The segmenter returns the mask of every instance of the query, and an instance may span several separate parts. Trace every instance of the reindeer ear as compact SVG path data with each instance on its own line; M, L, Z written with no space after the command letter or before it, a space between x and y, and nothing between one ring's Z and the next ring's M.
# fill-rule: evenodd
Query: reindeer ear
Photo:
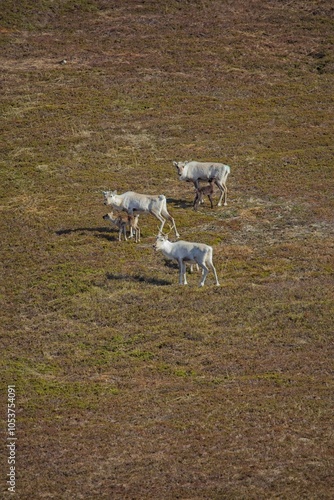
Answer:
M178 167L178 163L175 161L173 161L173 165L176 167Z

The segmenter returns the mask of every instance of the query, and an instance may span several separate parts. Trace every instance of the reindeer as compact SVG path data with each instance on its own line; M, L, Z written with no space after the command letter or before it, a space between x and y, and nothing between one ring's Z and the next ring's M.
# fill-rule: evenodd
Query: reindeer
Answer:
M133 192L126 192L122 194L117 194L117 191L103 191L105 205L112 205L115 209L120 211L123 210L132 215L134 210L138 213L149 213L155 216L161 223L159 230L160 234L166 221L166 219L171 222L171 229L174 229L176 238L179 238L179 234L176 227L174 219L168 212L166 198L164 195L146 195Z
M204 286L205 280L210 268L213 272L215 277L216 285L219 286L216 270L213 264L212 259L213 250L212 247L205 244L184 241L170 242L167 235L159 235L156 240L154 247L156 251L161 251L169 259L177 260L179 264L179 284L187 285L186 274L186 269L185 262L198 264L202 269L202 278L200 282L200 287Z
M131 230L135 233L135 239L136 243L140 241L140 229L138 224L139 214L133 215L123 215L121 214L115 217L112 210L111 212L103 216L103 220L108 220L114 224L119 228L119 236L118 238L120 242L123 234L125 242L127 241L126 230L127 226L129 226Z
M227 189L226 184L227 178L230 173L230 166L221 163L205 162L190 161L192 162L179 162L173 161L173 164L177 171L180 180L194 183L196 189L199 189L199 181L212 179L218 187L221 193L217 206L221 206L223 198L224 200L224 205L227 205Z
M213 202L212 198L213 192L213 179L209 179L209 185L204 186L196 188L196 192L193 205L194 210L198 211L197 210L200 203L203 203L203 195L207 195L210 201L211 207L212 210L213 206Z

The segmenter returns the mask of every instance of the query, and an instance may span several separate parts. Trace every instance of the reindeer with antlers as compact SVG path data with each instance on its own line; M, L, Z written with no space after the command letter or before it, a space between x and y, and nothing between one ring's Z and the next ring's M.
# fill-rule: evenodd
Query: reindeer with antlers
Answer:
M197 264L198 266L202 268L202 277L199 285L200 287L204 286L205 281L210 268L213 272L215 277L215 284L219 287L219 283L216 270L212 262L213 248L205 244L184 241L170 242L168 239L168 235L158 235L154 247L156 251L161 251L169 259L176 260L179 265L179 284L187 285L185 263Z

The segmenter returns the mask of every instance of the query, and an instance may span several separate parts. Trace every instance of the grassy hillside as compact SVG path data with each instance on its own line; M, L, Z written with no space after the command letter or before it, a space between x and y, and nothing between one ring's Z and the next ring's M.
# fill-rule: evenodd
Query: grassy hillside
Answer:
M58 498L155 499L333 499L333 191L334 10L330 1L176 1L41 0L37 2L6 0L0 13L1 123L2 154L0 160L2 267L1 304L1 368L3 440L1 496L8 499L7 384L16 384L16 496L20 499ZM101 191L105 189L130 190L153 194L165 194L182 239L207 243L214 247L214 262L222 285L217 288L210 273L204 289L198 288L199 274L189 274L187 287L178 286L178 269L153 250L158 223L152 216L141 215L142 243L118 242L118 232L101 218L106 212ZM230 165L228 206L210 209L208 201L196 212L192 211L193 187L178 180L172 160L216 160Z

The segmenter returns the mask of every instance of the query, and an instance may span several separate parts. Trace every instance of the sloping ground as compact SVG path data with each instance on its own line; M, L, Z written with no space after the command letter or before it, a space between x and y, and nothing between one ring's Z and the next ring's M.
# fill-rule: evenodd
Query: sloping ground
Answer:
M0 26L2 93L1 219L2 258L1 327L3 407L6 413L7 384L16 384L16 492L18 498L206 499L333 498L333 187L333 7L330 1L193 1L39 1L35 3L7 1L1 9ZM109 228L103 220L103 188L165 194L182 238L212 244L221 287L216 288L209 274L205 288L198 289L199 275L189 275L189 287L178 287L177 267L152 250L158 221L141 215L142 242L117 242L117 228ZM223 161L231 166L228 207L210 209L207 201L197 212L192 211L193 187L178 180L172 164L173 160L197 159ZM3 444L1 485L3 498L8 498L6 443Z

